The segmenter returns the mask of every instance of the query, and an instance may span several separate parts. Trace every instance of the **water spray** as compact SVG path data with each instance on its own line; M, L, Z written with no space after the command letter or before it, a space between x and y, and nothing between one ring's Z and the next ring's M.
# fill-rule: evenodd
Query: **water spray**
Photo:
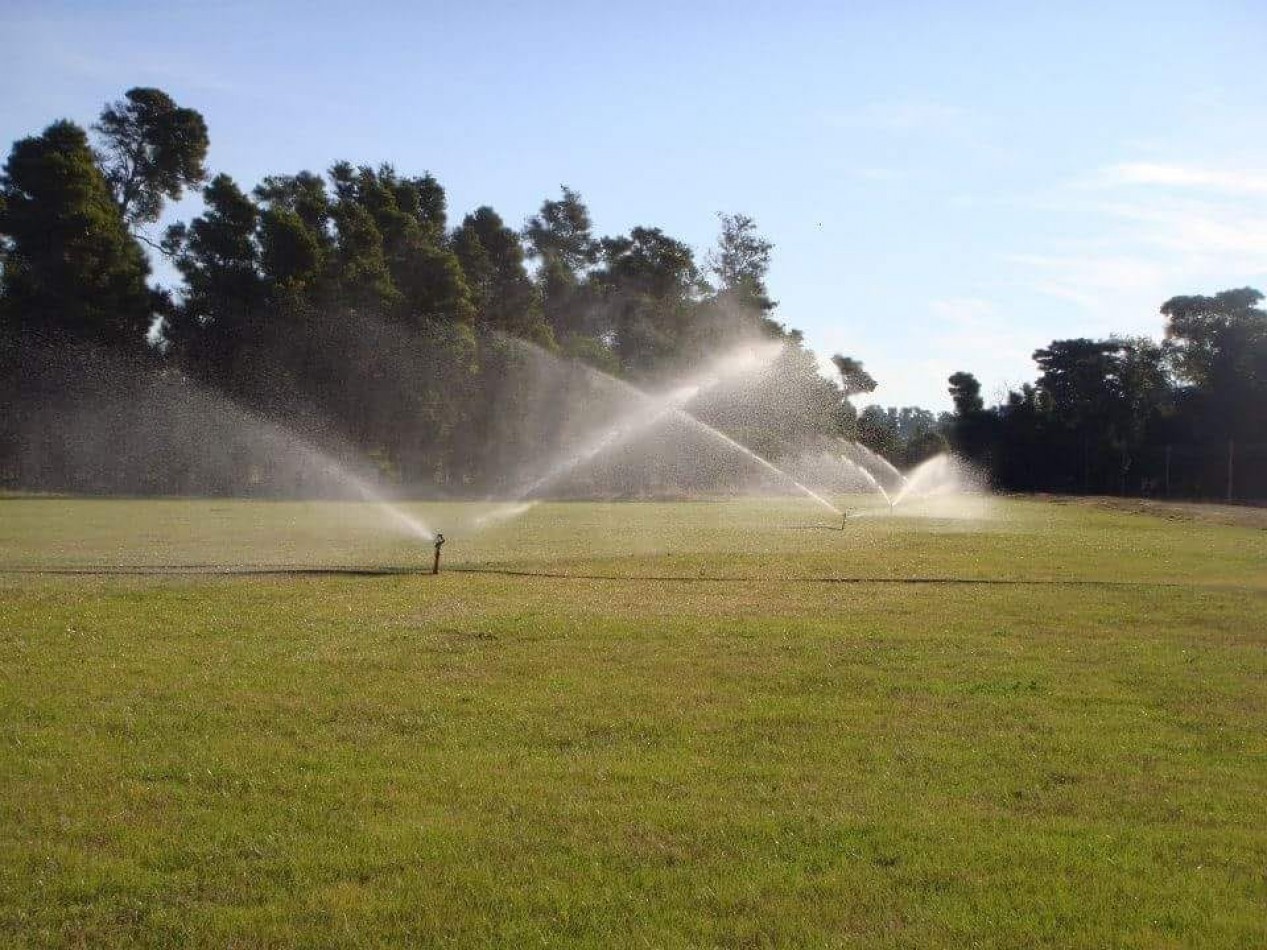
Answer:
M446 540L442 533L437 533L434 540L434 557L432 574L436 576L439 572L441 556L441 549Z

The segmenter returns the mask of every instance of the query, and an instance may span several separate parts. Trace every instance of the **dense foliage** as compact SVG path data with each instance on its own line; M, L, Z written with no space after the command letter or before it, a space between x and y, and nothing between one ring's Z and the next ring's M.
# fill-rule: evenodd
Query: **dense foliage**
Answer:
M721 214L718 243L698 261L693 248L650 225L600 237L581 195L565 186L517 231L487 206L450 225L445 190L434 177L404 175L392 167L337 163L327 171L269 175L252 188L204 168L209 141L203 117L156 89L134 89L104 109L95 127L96 148L83 129L66 120L14 145L0 180L0 479L9 485L72 490L137 490L100 468L89 477L65 461L74 433L49 405L119 406L145 431L147 457L157 457L182 423L173 417L140 418L142 395L207 389L240 411L376 461L381 473L406 485L477 491L498 487L517 445L541 439L541 407L516 387L517 340L641 384L668 379L739 339L777 339L787 344L776 363L735 407L716 399L699 410L756 451L777 456L855 438L899 464L912 465L950 448L988 468L999 487L1026 489L1219 494L1240 444L1239 494L1264 494L1264 472L1252 453L1267 420L1267 322L1256 290L1171 299L1164 306L1168 339L1059 340L1036 352L1040 378L988 410L971 373L950 377L955 415L870 406L858 416L850 402L878 385L857 358L836 355L836 379L826 379L798 332L780 324L765 281L773 248L745 214ZM145 481L146 491L240 491L260 475L239 470L208 483L158 474ZM153 240L141 230L159 219L165 201L200 187L204 210ZM152 287L145 245L165 255L182 280L174 295Z
M1146 338L1075 339L1054 341L1033 354L1041 373L1035 383L1009 393L1003 404L987 409L980 397L980 385L970 373L956 373L950 380L956 410L949 427L952 445L962 454L987 466L998 484L1012 489L1205 497L1260 498L1267 495L1267 313L1259 306L1264 295L1245 287L1208 296L1175 296L1160 308L1167 320L1165 338L1160 343Z

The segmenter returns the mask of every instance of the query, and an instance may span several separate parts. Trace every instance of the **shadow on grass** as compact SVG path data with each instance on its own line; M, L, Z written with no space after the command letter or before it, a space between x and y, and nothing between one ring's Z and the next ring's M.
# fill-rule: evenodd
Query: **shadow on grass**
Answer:
M898 577L834 576L732 575L646 575L596 574L542 571L489 567L470 567L456 566L445 569L450 572L516 577L606 581L630 581L704 583L735 583L769 579L792 583L837 584L962 585L1041 586L1078 586L1134 588L1139 587L1182 587L1205 586L1163 581L1118 581L1094 579L1060 578L984 578L937 576Z
M652 575L556 571L457 565L443 568L442 573L566 580L671 583L743 583L768 579L790 583L869 585L1047 586L1114 588L1187 588L1240 586L1236 585L1150 580L1109 580L1090 578L1009 578L930 576L900 577L850 576L785 576L776 574L722 575ZM431 576L431 570L401 566L352 566L220 565L189 564L147 566L125 565L103 565L87 567L50 566L0 566L0 574L86 576L353 577Z
M102 565L86 567L32 566L0 567L0 574L64 575L73 576L267 576L365 576L369 577L420 574L425 572L413 567L373 566L328 566L245 565L237 566L192 564L188 565Z

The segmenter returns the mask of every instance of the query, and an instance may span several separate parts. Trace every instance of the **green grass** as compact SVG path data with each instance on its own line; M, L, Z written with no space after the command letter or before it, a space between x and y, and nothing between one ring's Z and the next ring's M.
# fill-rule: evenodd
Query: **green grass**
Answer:
M449 535L443 574L53 574L34 571L429 565L431 546L389 535L366 506L286 503L0 499L0 698L0 943L20 945L311 946L1261 946L1267 944L1267 820L1267 530L1154 517L1095 506L999 501L989 521L857 518L835 532L811 505L785 501L543 505L479 535L468 531L473 506L418 505L413 510Z

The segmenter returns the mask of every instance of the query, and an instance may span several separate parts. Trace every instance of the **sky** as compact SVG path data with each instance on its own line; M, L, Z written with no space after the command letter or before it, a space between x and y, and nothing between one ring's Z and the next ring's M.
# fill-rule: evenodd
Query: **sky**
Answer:
M652 225L704 252L716 239L719 212L748 214L775 247L768 282L781 322L801 330L824 364L834 352L859 358L881 385L865 402L950 409L946 378L958 369L975 373L989 402L1036 376L1031 353L1055 339L1163 333L1159 305L1172 296L1267 284L1267 4L1252 2L943 3L888 2L502 3L257 3L0 1L0 148L63 117L88 126L104 105L134 86L156 86L205 116L211 133L208 166L250 188L266 174L325 169L339 159L435 174L448 193L451 224L485 203L517 227L564 183L582 194L600 235ZM187 199L171 213L187 219L199 205Z

